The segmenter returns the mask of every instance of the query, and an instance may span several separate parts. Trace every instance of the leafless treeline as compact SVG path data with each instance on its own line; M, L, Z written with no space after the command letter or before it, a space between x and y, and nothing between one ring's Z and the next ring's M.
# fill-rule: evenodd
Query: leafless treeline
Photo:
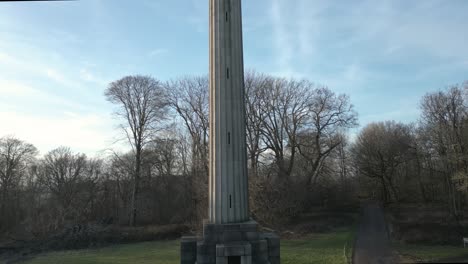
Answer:
M453 216L459 217L468 204L468 83L461 85L455 85L445 90L426 94L420 102L421 114L420 120L414 124L404 124L391 121L369 124L360 132L352 149L355 165L360 173L364 190L376 190L372 192L386 202L411 202L440 203L445 204Z
M458 212L466 205L468 133L467 108L467 86L458 86L446 91L429 94L423 98L421 108L423 113L420 124L407 125L394 122L377 123L366 126L352 143L348 137L348 130L357 126L357 115L347 95L336 94L328 88L316 85L306 80L285 79L251 71L245 77L246 98L248 162L250 178L251 210L257 220L270 224L286 221L315 206L335 207L356 204L358 195L375 192L387 202L447 202L454 213ZM132 148L128 153L113 153L107 157L92 159L62 146L39 157L34 145L12 137L0 138L0 228L2 232L25 232L37 235L45 235L58 230L69 224L84 223L122 224L126 225L180 223L198 224L207 215L209 114L208 81L206 76L180 78L164 83L147 76L128 76L111 83L105 93L106 98L116 106L116 114L121 122L122 134Z
M249 161L251 209L255 217L261 221L270 222L295 216L306 208L315 190L319 175L337 175L330 172L338 155L336 151L340 145L345 143L347 129L357 126L357 116L347 95L336 95L329 88L317 86L306 80L299 80L280 78L250 71L245 76L247 127L247 146ZM190 151L189 155L191 161L188 172L190 177L191 194L196 221L206 217L207 209L208 157L209 105L207 76L206 77L184 78L171 82L166 86L169 93L169 104L176 114L176 123L184 125L179 131L188 131L188 133L182 132L189 140ZM330 177L332 182L344 177Z

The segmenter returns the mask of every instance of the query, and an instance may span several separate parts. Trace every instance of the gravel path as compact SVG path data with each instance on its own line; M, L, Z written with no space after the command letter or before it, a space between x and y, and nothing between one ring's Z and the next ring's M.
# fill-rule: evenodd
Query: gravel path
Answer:
M358 231L354 250L353 261L354 264L391 264L398 263L398 259L391 249L390 242L388 238L383 211L380 205L376 203L370 203L363 205L361 222Z

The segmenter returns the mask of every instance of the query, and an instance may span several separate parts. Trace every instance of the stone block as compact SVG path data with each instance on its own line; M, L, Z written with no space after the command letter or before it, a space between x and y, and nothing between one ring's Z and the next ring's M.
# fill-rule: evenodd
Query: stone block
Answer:
M208 223L203 226L203 233L204 237L206 235L218 233L222 233L224 231L225 227L225 225L220 224L216 224Z
M243 239L247 241L250 241L259 240L259 233L257 232L246 231L248 232L243 232Z
M264 252L268 251L268 245L266 240L260 240L259 243L259 251Z
M279 236L273 233L266 233L262 235L267 242L268 244L268 253L270 260L273 258L278 258L279 260L280 252L280 240Z
M221 224L215 224L214 227L214 231L218 233L223 232L225 228L225 225Z
M224 250L224 255L227 256L244 256L245 254L245 252L244 247L240 246L235 246L237 247L225 247Z
M249 242L251 243L252 250L252 254L255 255L257 251L258 253L259 249L259 241L257 240L258 241L253 241Z
M204 234L203 241L205 241L207 243L211 243L215 244L217 243L219 239L219 235L217 233L213 232L212 233L208 233Z
M262 234L262 237L267 240L269 246L279 246L280 244L280 237L277 235L273 233L266 233Z
M263 234L258 232L258 225L254 220L249 222L228 224L217 224L205 223L203 231L204 237L197 241L197 237L184 237L181 241L181 264L213 264L226 263L229 256L240 256L244 260L256 264L274 264L279 263L280 248L279 239L277 235L270 233ZM186 253L184 257L183 251L190 252L190 254ZM192 259L195 255L195 261Z
M269 262L268 258L267 253L263 253L261 254L256 254L252 256L252 263L259 264L269 264Z
M225 257L217 257L216 260L216 264L228 264L227 262L227 258Z
M280 264L280 258L279 256L277 257L270 257L269 259L269 263L272 264Z
M251 256L252 251L251 249L251 245L248 243L243 242L239 243L235 243L221 244L216 245L216 256L219 257L240 256Z
M203 229L203 235L205 236L207 234L214 233L215 231L215 226L212 224L204 224Z
M197 245L197 251L199 254L206 255L214 255L216 252L216 245L214 244L203 242L198 242Z
M252 257L250 256L243 256L241 259L241 263L244 264L252 264Z
M251 221L247 222L240 224L240 227L241 231L248 232L257 232L258 230L258 224L254 221Z
M196 262L197 258L196 255L193 259L193 257L181 256L180 261L181 259L181 263L187 263L194 264Z
M223 233L223 237L222 241L225 242L229 242L242 241L242 233L239 231L226 231Z
M268 250L268 255L271 256L280 256L280 248L279 246L277 247L269 247Z
M268 254L268 250L266 245L266 241L263 241L263 243L260 241L253 241L251 242L252 248L252 256L254 256L254 257L259 255L263 256L267 256Z
M192 242L194 243L181 243L180 248L181 252L185 252L188 251L193 252L191 251L196 252L197 248L196 242Z
M244 247L245 251L245 255L247 256L251 256L252 254L252 248L250 243L248 244Z
M192 242L196 241L194 242L198 241L198 238L196 236L184 236L181 238L181 242Z
M224 230L231 230L240 231L240 226L242 225L238 224L228 224L224 225Z
M224 254L224 245L220 244L218 245L216 245L216 256L218 257L222 257L226 256Z
M200 253L197 257L197 264L215 264L216 262L216 256L212 255L200 255Z
M192 264L196 262L197 256L197 238L195 237L182 237L180 247L181 264Z

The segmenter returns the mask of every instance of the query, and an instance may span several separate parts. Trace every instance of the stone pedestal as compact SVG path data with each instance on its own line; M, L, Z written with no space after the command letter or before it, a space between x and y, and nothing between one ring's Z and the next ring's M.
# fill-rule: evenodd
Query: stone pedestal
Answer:
M198 238L194 237L183 237L181 241L181 264L241 264L280 264L280 247L279 238L276 234L270 233L262 233L258 232L258 224L254 221L231 224L218 224L204 223L203 237Z

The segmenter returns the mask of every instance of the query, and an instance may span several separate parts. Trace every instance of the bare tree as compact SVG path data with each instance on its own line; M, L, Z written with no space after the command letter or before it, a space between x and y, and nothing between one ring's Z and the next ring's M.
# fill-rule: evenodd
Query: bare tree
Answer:
M118 108L115 113L120 118L125 122L120 126L125 133L128 142L132 148L135 159L135 165L133 179L130 225L135 226L137 215L137 203L139 188L139 183L141 175L142 153L145 146L155 135L160 130L162 122L165 118L167 107L167 97L163 88L160 82L151 77L147 76L135 75L137 76L128 76L111 83L105 92L106 99L110 102L116 104Z
M132 183L134 179L135 161L134 153L130 153L120 154L115 153L110 159L109 179L113 183L112 185L117 196L116 215L123 221L129 222L128 219L130 219L132 213L130 209L129 204L131 203Z
M8 199L10 193L14 188L18 188L27 169L31 164L37 154L37 149L31 144L22 141L13 137L0 138L0 190L1 194L0 201L0 213L2 216L0 222L8 226L9 216L7 213Z
M193 188L193 192L194 211L198 215L191 217L197 220L193 222L199 222L206 217L207 210L208 176L209 118L209 111L208 78L204 76L202 77L185 77L168 83L167 88L170 94L170 103L171 107L177 114L190 137L191 142L190 157L185 156L185 165L190 159L190 165L191 176L189 185Z
M170 105L176 112L181 119L185 127L191 136L192 142L192 167L198 169L203 168L207 173L208 169L208 152L209 114L208 83L208 77L186 77L169 83L167 87L170 92Z
M265 147L273 153L274 159L278 169L278 178L283 179L288 179L292 172L296 155L298 148L298 134L305 129L309 112L309 103L311 99L313 84L304 80L300 81L275 78L269 82L261 103L257 106L262 108L263 113L261 131Z
M267 90L272 81L272 77L252 71L248 71L245 76L246 106L246 130L247 148L251 173L254 177L258 175L259 158L266 149L262 143L263 139L262 131L262 127L266 113L264 97Z
M58 202L58 216L54 224L57 229L67 218L76 219L83 216L83 211L87 206L90 200L89 196L92 192L100 173L100 161L88 162L86 155L72 152L69 147L60 147L48 152L41 161L37 171L39 181L50 191L53 196L54 200ZM84 195L84 190L89 191L88 195Z
M468 119L468 110L466 94L467 86L466 84L462 87L456 85L451 87L445 91L430 93L423 97L421 104L422 115L421 124L426 130L428 143L433 146L432 159L437 163L433 166L432 171L437 170L443 175L444 179L449 207L453 215L457 216L460 210L461 194L457 192L455 184L452 177L461 173L468 173L468 147L465 140L468 130L466 123Z
M349 140L346 136L342 138L341 142L337 148L337 153L336 157L337 163L337 169L338 173L341 183L342 191L346 193L347 184L346 182L350 176L352 170L351 170L349 154Z
M313 89L313 94L309 97L308 112L309 116L308 123L308 129L302 131L299 141L298 146L300 153L310 162L311 170L307 182L309 188L316 181L324 162L334 150L342 144L344 138L343 134L348 129L357 126L357 114L354 110L353 105L351 104L348 96L343 94L337 95L326 87Z
M354 160L358 168L360 174L370 178L377 179L381 185L383 202L393 201L398 202L400 197L398 187L398 177L405 174L400 172L405 170L405 164L412 159L412 147L414 144L414 139L409 126L391 121L386 122L372 123L364 128L358 136L353 147Z
M184 210L186 213L186 220L193 221L193 213L194 209L192 205L194 191L192 187L192 179L190 171L190 161L191 143L189 137L184 133L179 130L176 134L177 140L176 149L178 164L178 170L180 174L183 178L183 192Z
M177 147L178 142L174 139L170 138L158 138L152 143L150 150L152 153L153 162L154 166L158 172L159 175L165 178L172 176L176 171L176 166L178 162L178 158Z

